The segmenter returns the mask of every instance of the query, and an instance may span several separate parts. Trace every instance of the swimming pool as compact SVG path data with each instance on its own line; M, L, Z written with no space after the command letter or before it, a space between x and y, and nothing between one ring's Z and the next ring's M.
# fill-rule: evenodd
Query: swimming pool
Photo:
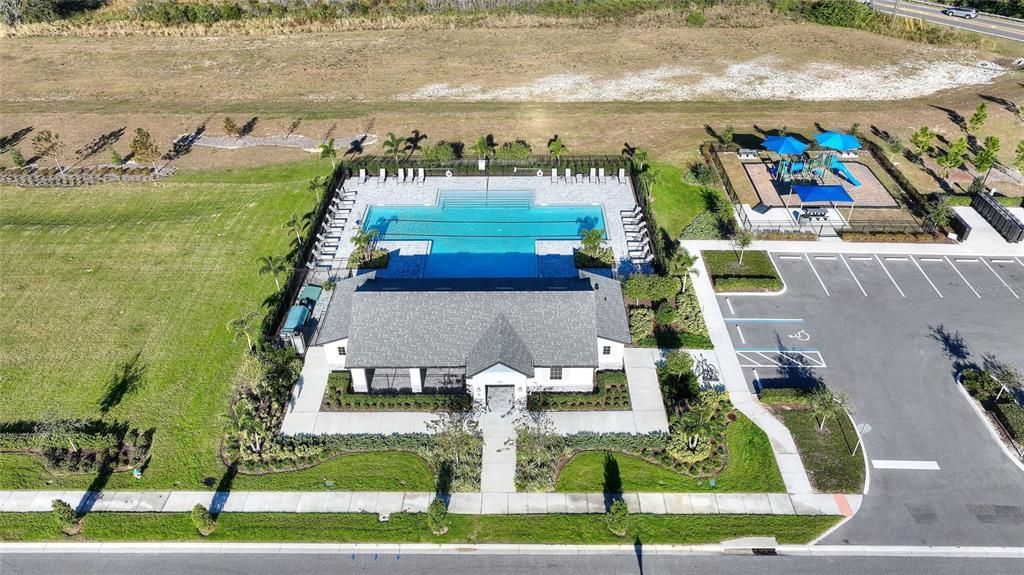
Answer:
M534 245L537 240L579 240L582 230L595 228L606 230L603 212L600 206L534 206L532 191L472 192L440 191L435 206L371 206L364 219L364 229L378 229L378 240L399 241L431 241L423 275L429 277L530 277L538 275L538 263Z

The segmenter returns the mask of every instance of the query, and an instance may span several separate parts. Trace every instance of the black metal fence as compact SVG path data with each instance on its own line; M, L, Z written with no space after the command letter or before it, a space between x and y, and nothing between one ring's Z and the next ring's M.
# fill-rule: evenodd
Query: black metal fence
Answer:
M357 176L360 169L365 169L369 178L377 177L382 168L389 177L396 174L399 169L416 171L422 168L426 175L437 176L441 175L464 176L536 176L539 170L544 175L550 175L550 169L557 169L560 175L568 168L574 173L588 173L591 168L599 169L604 168L608 178L617 175L619 169L630 170L631 165L628 159L622 156L596 155L577 155L558 158L551 156L533 156L519 160L503 160L487 159L482 170L478 159L464 158L447 161L426 161L416 157L403 161L398 161L390 157L367 155L346 162L341 172L348 178Z
M971 207L987 220L1000 235L1010 243L1018 243L1024 240L1024 224L1019 220L992 196L988 194L975 194L971 203Z

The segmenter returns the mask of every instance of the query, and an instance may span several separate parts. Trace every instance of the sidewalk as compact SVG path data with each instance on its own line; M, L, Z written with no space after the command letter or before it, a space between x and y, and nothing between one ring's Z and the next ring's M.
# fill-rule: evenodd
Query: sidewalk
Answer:
M813 490L792 436L787 428L761 405L750 389L736 355L732 341L722 314L706 267L689 282L697 295L719 363L721 380L729 394L733 405L762 429L768 436L787 491L793 494L812 494ZM714 244L717 250L723 242L683 242L683 247L695 254L698 250L707 248L695 244ZM785 243L816 244L820 242L772 242ZM822 246L843 245L823 242ZM703 258L698 265L703 268Z
M973 237L963 244L895 243L824 241L773 241L759 240L752 243L748 250L765 250L773 252L867 254L900 254L983 256L1024 256L1024 244L1011 244L999 237L999 241L979 239L973 242ZM734 250L730 240L690 240L680 244L694 254L701 250Z
M189 512L196 503L218 511L247 513L268 512L295 513L424 513L436 494L423 492L359 492L337 491L311 492L269 492L247 491L215 492L177 491L108 491L95 495L89 512ZM862 495L805 494L677 493L626 493L622 495L631 512L654 514L748 514L771 515L837 515L850 516L858 510L862 501ZM602 493L474 493L453 493L449 500L450 513L468 515L491 514L572 514L605 513L607 497ZM52 499L61 499L78 509L86 495L85 491L0 491L0 512L50 512Z

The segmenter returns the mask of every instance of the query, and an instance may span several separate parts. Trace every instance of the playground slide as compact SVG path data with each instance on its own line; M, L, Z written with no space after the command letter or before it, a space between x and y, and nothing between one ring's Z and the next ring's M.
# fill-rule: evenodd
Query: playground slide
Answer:
M855 186L861 186L861 184L853 175L845 165L834 156L832 156L830 168L841 174L844 178Z

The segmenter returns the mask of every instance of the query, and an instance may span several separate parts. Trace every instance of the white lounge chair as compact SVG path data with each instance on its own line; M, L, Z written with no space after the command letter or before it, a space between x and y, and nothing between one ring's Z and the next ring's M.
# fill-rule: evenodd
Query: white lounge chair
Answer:
M599 183L606 183L606 179L605 168L604 169L603 167L598 169L598 179Z
M558 179L558 175L557 168L552 168L551 171L551 183L557 183Z
M383 184L386 180L386 169L384 168L380 168L379 173L378 180L378 184Z
M565 168L564 173L564 177L566 184L571 183L572 179L572 172L570 168Z
M592 167L591 167L589 171L589 174L588 181L592 183L596 180L597 174L596 176L597 172L596 168Z
M397 179L398 183L405 183L405 176L406 178L405 169L400 167L397 171Z
M619 168L618 173L618 177L619 183L620 185L624 185L626 181L625 170L624 168Z
M417 181L422 185L425 181L425 172L424 168L418 168L418 176Z

